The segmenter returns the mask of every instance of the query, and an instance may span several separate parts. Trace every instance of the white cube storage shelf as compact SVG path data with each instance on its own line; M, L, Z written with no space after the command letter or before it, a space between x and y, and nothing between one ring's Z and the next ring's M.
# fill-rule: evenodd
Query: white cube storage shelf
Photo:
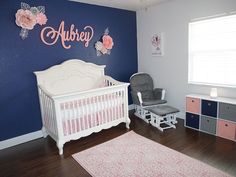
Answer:
M186 95L186 112L185 127L191 128L200 131L214 135L234 141L236 141L236 99L224 98L223 97L211 98L210 96L194 94Z

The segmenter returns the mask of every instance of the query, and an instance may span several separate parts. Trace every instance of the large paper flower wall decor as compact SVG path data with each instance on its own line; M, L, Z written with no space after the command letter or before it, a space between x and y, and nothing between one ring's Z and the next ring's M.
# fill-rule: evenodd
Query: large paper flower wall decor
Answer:
M112 37L109 34L109 30L107 27L105 31L104 30L104 34L101 39L101 40L96 42L95 45L96 50L97 52L97 56L102 56L100 55L106 54L110 55L111 51L111 48L112 50L114 44L113 41Z
M47 18L45 14L45 6L31 7L26 3L21 2L21 9L19 9L15 15L16 19L15 21L17 26L21 27L22 28L19 35L20 35L22 39L23 39L27 38L28 34L28 31L33 29L36 24L43 25L45 25L47 21Z

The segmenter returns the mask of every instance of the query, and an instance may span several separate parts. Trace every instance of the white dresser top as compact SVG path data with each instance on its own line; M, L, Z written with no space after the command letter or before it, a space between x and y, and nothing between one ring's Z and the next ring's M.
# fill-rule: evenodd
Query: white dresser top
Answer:
M236 99L229 98L223 97L221 97L213 98L207 95L195 94L190 94L185 96L188 97L197 98L204 99L212 101L227 103L232 104L236 104Z

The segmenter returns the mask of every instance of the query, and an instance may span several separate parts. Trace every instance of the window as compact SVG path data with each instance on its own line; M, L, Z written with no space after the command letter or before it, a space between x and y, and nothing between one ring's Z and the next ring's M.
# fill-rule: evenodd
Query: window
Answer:
M212 85L219 86L232 87L236 87L236 15L228 16L194 22L189 23L189 53L188 82L194 84Z

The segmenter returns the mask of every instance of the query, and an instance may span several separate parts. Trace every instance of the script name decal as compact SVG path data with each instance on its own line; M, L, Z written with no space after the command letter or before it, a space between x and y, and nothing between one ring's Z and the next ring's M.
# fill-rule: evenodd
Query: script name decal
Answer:
M68 44L68 42L72 42L77 41L75 42L80 42L84 43L84 46L87 47L89 46L89 43L93 37L94 33L94 31L92 27L90 26L85 26L82 31L80 31L77 29L76 29L74 24L71 24L70 28L69 30L65 30L65 23L63 20L57 30L52 27L48 26L49 27L44 27L41 32L41 40L47 45L53 45L60 39L62 45L65 49L69 49L71 48L71 44Z

